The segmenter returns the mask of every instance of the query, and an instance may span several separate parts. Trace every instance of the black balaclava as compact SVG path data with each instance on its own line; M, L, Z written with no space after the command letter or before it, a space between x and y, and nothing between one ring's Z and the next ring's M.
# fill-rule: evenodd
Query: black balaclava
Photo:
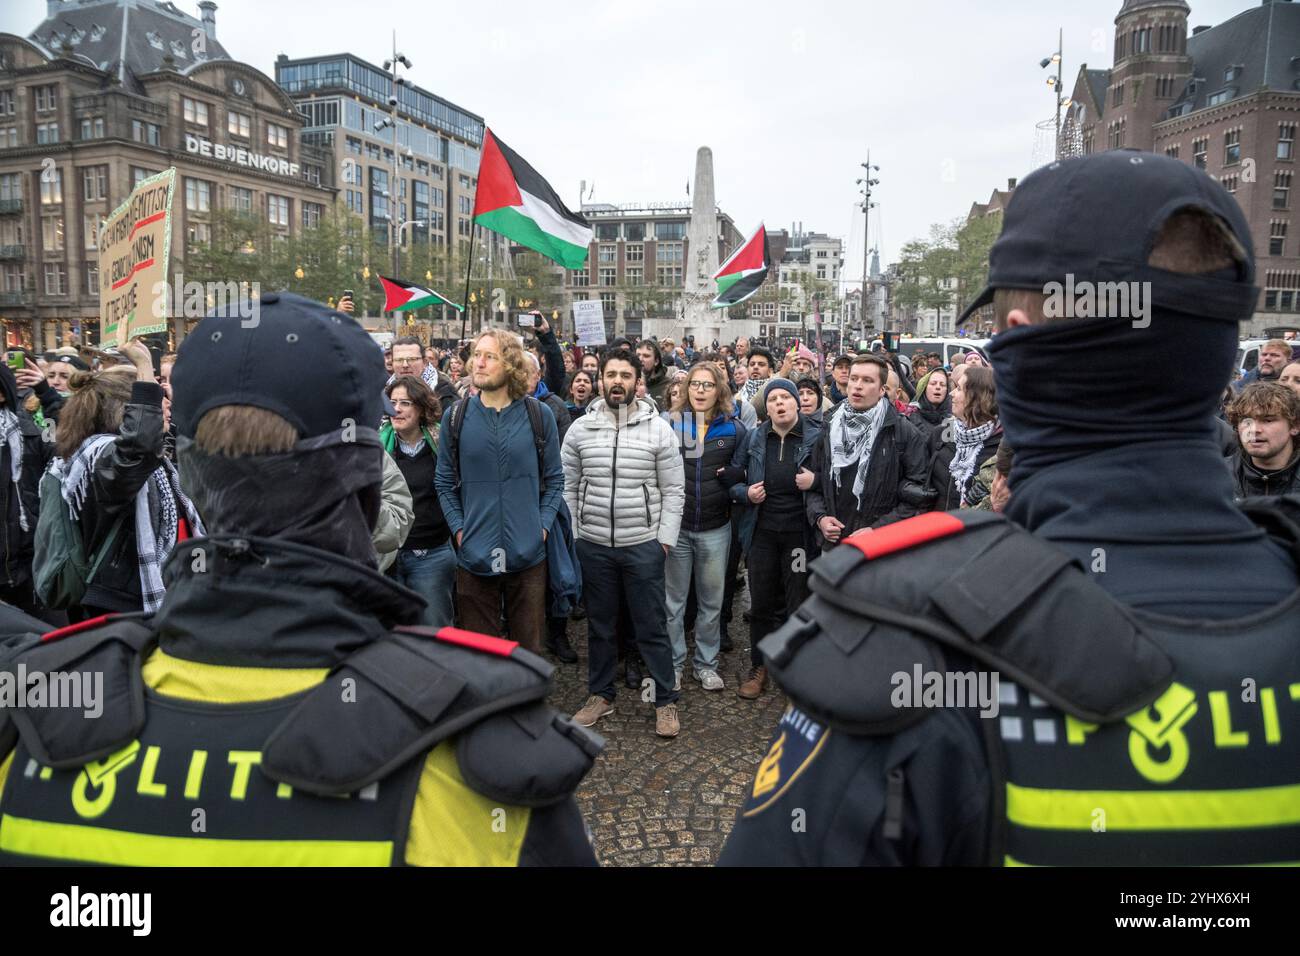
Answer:
M209 536L229 535L274 538L324 550L375 568L378 563L371 536L381 505L382 447L374 430L358 428L355 436L341 431L298 442L288 453L238 457L204 454L188 438L179 437L177 449L182 486L202 515Z

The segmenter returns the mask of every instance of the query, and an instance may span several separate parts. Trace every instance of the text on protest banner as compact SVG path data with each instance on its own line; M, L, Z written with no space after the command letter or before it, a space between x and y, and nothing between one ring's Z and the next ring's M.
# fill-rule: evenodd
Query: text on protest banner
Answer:
M99 261L101 346L120 346L134 337L167 330L168 267L171 242L171 215L176 171L173 167L140 182L127 199L105 219L99 233Z

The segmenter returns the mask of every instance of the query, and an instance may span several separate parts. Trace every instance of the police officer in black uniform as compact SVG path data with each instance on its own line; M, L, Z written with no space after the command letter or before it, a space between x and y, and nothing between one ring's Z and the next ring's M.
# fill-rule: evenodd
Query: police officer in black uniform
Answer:
M594 865L594 855L573 796L602 742L545 704L553 667L512 642L456 630L415 628L423 601L378 572L370 538L380 502L382 451L377 432L385 372L380 351L356 322L311 300L285 293L261 296L259 320L251 325L235 313L208 316L181 346L173 377L181 482L202 515L210 536L181 542L163 566L167 595L156 616L110 615L43 636L0 641L0 669L102 679L99 708L29 707L0 712L0 861L172 865Z
M999 331L989 348L1006 439L1016 450L1006 517L969 511L931 514L850 539L811 566L813 596L761 646L774 677L791 698L720 861L724 864L1122 864L1227 865L1300 862L1300 500L1253 501L1238 509L1214 436L1215 404L1232 371L1239 322L1251 316L1257 300L1250 232L1236 201L1210 176L1171 158L1122 150L1050 164L1017 187L990 259L990 285L963 316L992 301Z

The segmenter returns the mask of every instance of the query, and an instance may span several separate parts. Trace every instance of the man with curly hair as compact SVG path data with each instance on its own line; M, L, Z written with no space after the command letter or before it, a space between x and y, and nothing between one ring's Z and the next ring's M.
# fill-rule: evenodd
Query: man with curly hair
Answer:
M1257 382L1246 387L1227 409L1228 421L1237 434L1241 448L1232 460L1236 497L1269 496L1300 493L1300 396L1286 386L1273 382Z
M545 433L544 475L539 473L534 434L525 402L530 383L530 366L519 337L507 331L488 331L477 336L470 349L469 370L477 394L464 400L463 420L457 443L459 483L449 454L439 454L434 484L458 555L456 586L459 626L490 635L500 634L500 612L504 601L508 637L529 650L541 654L547 595L546 530L551 526L563 496L564 484L557 425L550 409L543 405L542 419ZM451 414L444 415L439 448L448 448L447 431Z

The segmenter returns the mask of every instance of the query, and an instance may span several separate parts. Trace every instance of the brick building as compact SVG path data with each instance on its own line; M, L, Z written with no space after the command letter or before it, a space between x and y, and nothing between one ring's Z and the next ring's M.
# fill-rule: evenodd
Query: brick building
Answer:
M1116 20L1114 63L1110 69L1079 68L1067 120L1080 130L1085 153L1127 147L1162 153L1203 168L1234 194L1250 224L1257 262L1257 281L1263 290L1250 333L1271 325L1300 323L1300 218L1295 215L1297 131L1300 126L1300 5L1284 0L1267 0L1218 25L1189 27L1190 6L1183 0L1125 0Z
M99 221L119 205L141 179L174 165L177 169L171 253L171 273L183 272L187 246L209 240L211 212L229 207L265 216L284 235L312 226L334 201L334 166L329 153L300 141L303 120L288 95L260 70L232 59L216 37L215 2L200 2L201 19L186 15L171 3L145 0L48 0L47 16L27 38L0 32L0 313L8 343L48 348L66 343L74 333L97 343L99 299L96 241ZM174 321L175 337L184 337L184 322Z

